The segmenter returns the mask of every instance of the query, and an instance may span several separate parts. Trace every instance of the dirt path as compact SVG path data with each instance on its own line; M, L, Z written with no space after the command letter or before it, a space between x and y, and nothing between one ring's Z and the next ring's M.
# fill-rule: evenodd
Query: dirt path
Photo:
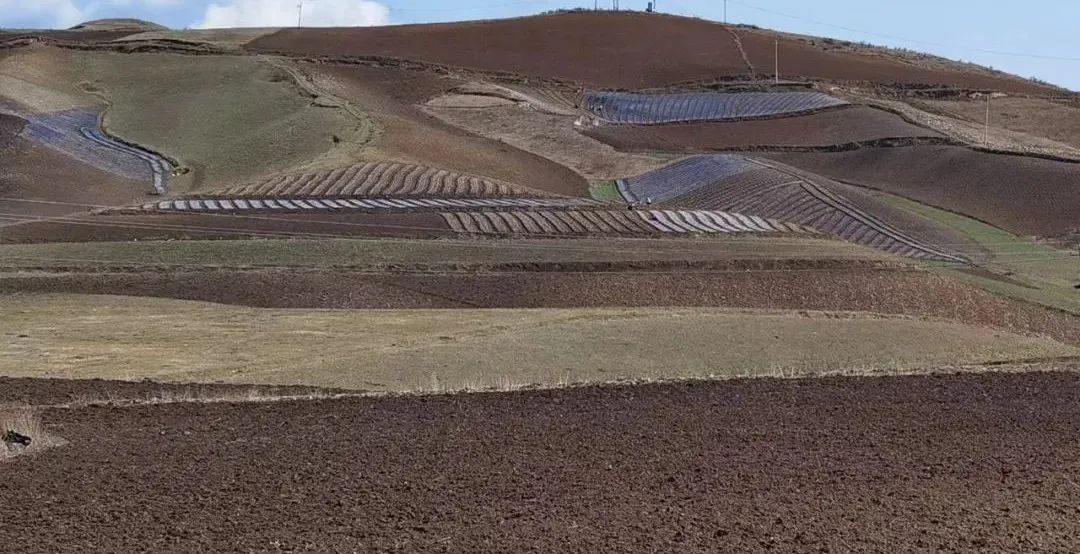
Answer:
M771 380L499 394L235 405L176 405L48 411L43 416L50 429L70 441L66 446L6 462L0 486L0 539L9 553L84 550L186 552L201 550L239 552L317 551L484 552L949 551L1067 552L1079 549L1080 460L1080 377L1073 372L874 379Z

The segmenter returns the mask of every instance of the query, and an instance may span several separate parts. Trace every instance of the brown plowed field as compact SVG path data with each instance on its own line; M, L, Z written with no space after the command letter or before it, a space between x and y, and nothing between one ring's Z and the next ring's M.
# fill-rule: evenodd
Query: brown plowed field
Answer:
M409 162L503 181L542 191L578 196L588 196L588 185L584 178L564 166L496 140L485 138L448 124L422 111L418 106L460 85L462 81L430 74L385 67L341 66L302 64L301 69L310 76L315 86L351 103L374 118L382 129L366 152L371 159Z
M1071 344L1080 343L1080 322L1078 318L1037 306L1008 300L975 287L922 271L838 267L830 269L801 268L797 264L761 270L739 267L730 270L658 269L650 271L580 271L569 265L564 272L420 273L357 273L345 271L232 271L96 273L23 273L0 277L0 294L52 292L125 295L198 300L258 307L289 308L562 308L587 307L696 306L854 311L936 317L1019 332L1046 335Z
M17 137L3 147L3 133L0 131L0 145L4 148L0 158L0 226L11 223L18 217L58 216L89 211L93 205L117 206L148 199L145 193L148 188L145 183L128 180L74 160L51 148ZM0 241L13 235L13 230L3 229L0 233ZM72 204L50 204L46 202L60 202Z
M831 153L788 152L763 154L768 157L821 175L871 187L974 217L1020 235L1055 235L1078 227L1077 208L1080 204L1080 164L1025 157L990 154L952 146L924 145L898 148L870 148L847 152Z
M757 147L826 147L894 138L926 137L941 138L940 133L908 123L897 115L862 105L795 117L747 121L637 126L625 125L608 125L586 129L585 134L623 151L640 152L668 151L685 152L720 150L751 149Z
M235 397L256 394L282 396L292 396L345 393L345 391L299 386L265 386L212 384L185 384L163 383L146 380L138 381L116 381L100 379L56 379L13 378L0 376L0 407L6 404L33 406L48 405L100 403L111 401L118 403L147 401L153 399L190 397L211 399L231 396Z
M79 44L90 44L105 43L135 34L142 31L133 29L131 30L91 31L77 30L44 30L20 31L0 31L0 43L19 38L32 37L61 42Z
M253 404L193 404L45 411L44 422L70 444L5 462L0 488L0 539L8 552L108 551L113 552L399 551L404 552L878 552L917 551L1072 552L1080 549L1078 462L1080 458L1080 376L1068 371L881 378L771 379L465 395Z
M18 134L20 133L27 123L24 119L11 115L0 113L0 148L6 148L15 141Z
M372 162L329 170L299 174L281 175L216 191L214 196L235 197L308 197L331 196L337 197L358 196L399 197L421 196L426 198L433 197L492 197L545 196L541 191L530 191L512 184L430 167L389 162L376 163Z
M235 215L190 214L166 215L81 215L65 219L21 224L4 229L0 236L0 243L70 242L185 239L241 238L252 236L277 237L324 238L361 236L432 237L451 235L451 231L442 217L433 212L417 213L346 213Z
M285 29L252 41L246 46L251 50L325 56L376 56L404 58L483 70L571 80L602 87L623 88L659 87L681 82L747 76L748 67L726 26L704 20L632 13L575 13L494 21L382 27L322 29ZM788 39L781 46L782 76L820 79L933 84L1045 94L1054 90L1017 79L1002 78L976 73L924 68L884 57L848 52L824 51L807 43ZM770 72L773 64L774 34L737 29L744 48L760 74Z

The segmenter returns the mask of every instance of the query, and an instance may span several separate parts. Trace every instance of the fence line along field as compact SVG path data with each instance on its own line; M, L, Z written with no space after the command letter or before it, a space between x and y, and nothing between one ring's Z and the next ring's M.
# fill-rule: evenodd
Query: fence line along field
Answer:
M651 94L616 92L591 92L584 97L584 109L599 118L613 123L645 125L686 122L727 121L796 115L846 105L846 101L818 92L801 92L689 93Z

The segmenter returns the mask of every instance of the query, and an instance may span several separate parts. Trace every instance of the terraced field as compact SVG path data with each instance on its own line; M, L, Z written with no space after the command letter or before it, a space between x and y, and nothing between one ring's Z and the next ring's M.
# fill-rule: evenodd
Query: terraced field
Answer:
M402 211L439 209L502 208L557 208L598 206L599 202L591 199L575 198L354 198L308 197L304 198L268 197L221 197L169 200L144 204L134 210L156 212L195 212L200 213L261 211L277 211L281 212L341 210L358 211ZM131 208L122 208L114 211L129 212Z
M22 136L55 149L83 163L128 179L152 182L155 191L161 193L165 191L165 179L172 168L168 161L155 154L128 145L108 137L99 127L100 114L89 110L67 110L48 114L28 114L26 118L28 122Z
M896 254L918 258L962 262L964 258L911 236L858 207L828 187L824 182L817 182L805 174L779 164L736 155L715 155L693 157L638 177L619 181L618 188L625 198L632 202L651 201L663 203L673 207L731 211L801 224L858 243Z
M554 197L555 195L541 191L532 190L506 182L420 165L389 162L370 162L331 170L294 174L277 175L272 177L223 189L220 193L201 196L230 198L267 197L305 198L310 197L361 197L402 198L415 197L452 198L519 197Z
M687 93L653 94L615 92L589 92L584 99L584 109L604 121L621 124L645 125L688 122L729 121L796 115L844 105L846 101L818 92L754 92L732 93L695 92Z
M718 211L690 210L567 210L559 211L473 212L442 213L443 218L454 231L467 234L532 235L648 235L660 233L689 234L766 233L772 232L805 233L806 229L797 225L745 215Z

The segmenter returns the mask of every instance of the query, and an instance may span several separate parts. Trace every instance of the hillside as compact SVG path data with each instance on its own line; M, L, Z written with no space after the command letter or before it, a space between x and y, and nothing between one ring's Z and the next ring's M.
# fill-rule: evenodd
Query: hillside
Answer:
M919 66L898 56L892 57L869 51L822 48L823 44L762 30L734 27L698 19L629 12L577 12L563 14L492 21L365 28L311 29L285 29L252 41L247 47L255 51L324 56L364 57L373 56L399 58L552 79L563 79L602 87L621 88L662 87L687 82L735 79L772 74L775 38L781 39L781 75L787 79L870 82L880 84L925 85L988 89L1019 93L1044 94L1060 90L1005 75L993 75L979 71Z

